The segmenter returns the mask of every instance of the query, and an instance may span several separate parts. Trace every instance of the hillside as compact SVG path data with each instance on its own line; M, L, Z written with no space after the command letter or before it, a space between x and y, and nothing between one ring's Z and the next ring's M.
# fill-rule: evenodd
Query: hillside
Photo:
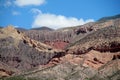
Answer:
M16 29L11 26L6 27L0 29L0 80L119 80L120 78L120 20L119 16L115 17L107 18L107 20L103 20L95 22L89 23L83 25L70 27L68 28L64 28L56 30L50 30L46 28L39 29L21 31L21 29Z
M74 43L80 39L81 39L92 32L96 31L103 28L111 26L119 26L120 24L120 19L118 18L116 19L114 19L101 22L97 21L99 22L96 22L89 23L82 25L68 28L64 28L52 31L48 31L36 30L30 30L25 32L26 35L32 39L34 39L38 41L42 42L46 44L55 47L53 48L61 49L65 49L69 44ZM60 44L62 45L58 46L60 42Z
M97 31L93 32L90 34L89 34L83 38L72 44L71 44L69 49L70 51L74 50L74 53L78 54L76 53L80 54L88 52L91 50L95 50L103 52L109 51L112 52L116 52L120 50L120 27L111 26L109 27L103 28Z
M115 80L120 79L120 72L119 74L120 68L120 64L119 66L120 60L120 37L120 19L116 18L118 19L114 19L100 22L88 23L84 25L78 26L77 26L74 28L67 28L61 29L51 32L45 33L45 35L51 35L52 35L49 39L47 36L45 36L44 41L45 39L49 41L47 42L50 42L57 39L58 42L58 40L63 41L67 39L69 43L66 46L66 52L67 54L59 59L55 59L55 61L59 62L59 65L54 66L41 71L36 72L31 74L25 75L27 78L31 78L35 77L38 79L51 79L55 80L59 79L66 80L84 80L88 79L93 80ZM59 36L65 36L63 40L63 38L59 38L58 36L60 33L59 32L61 32L62 35ZM57 34L57 35L55 39L54 36L55 36L53 33ZM42 39L39 35L39 38L38 40ZM68 37L67 36L67 35L72 35ZM55 43L55 42L56 41L52 42ZM58 72L60 73L55 73ZM55 75L57 76L52 76ZM38 34L40 35L42 34ZM68 34L65 34L66 33ZM37 76L38 75L40 76Z
M53 48L42 43L31 39L27 37L23 34L12 27L10 26L5 28L4 28L0 30L0 61L6 64L11 67L19 70L19 72L33 68L37 66L46 64L54 57L58 55L62 55L64 52L62 51L53 49Z

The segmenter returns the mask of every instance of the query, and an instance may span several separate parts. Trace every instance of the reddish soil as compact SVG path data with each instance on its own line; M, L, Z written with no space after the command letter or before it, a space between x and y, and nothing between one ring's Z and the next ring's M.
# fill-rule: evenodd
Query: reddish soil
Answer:
M119 52L117 53L112 53L108 52L102 53L101 52L92 50L93 51L88 52L85 56L84 64L83 65L92 67L93 68L97 69L108 62L116 59L119 58L120 54Z
M81 65L85 67L90 67L96 69L98 69L105 64L110 61L120 58L120 53L119 52L117 53L109 53L111 52L102 53L98 51L91 50L91 51L85 54L80 55L66 54L65 56L58 58L54 58L45 66L50 66L55 65L60 63L69 62L72 64L77 65Z
M69 43L70 42L64 41L45 41L44 43L56 49L60 49L63 50Z

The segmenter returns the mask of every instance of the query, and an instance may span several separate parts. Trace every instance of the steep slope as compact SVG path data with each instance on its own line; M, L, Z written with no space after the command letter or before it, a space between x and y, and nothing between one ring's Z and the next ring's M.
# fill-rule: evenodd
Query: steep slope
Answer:
M120 27L112 26L104 28L103 28L88 35L74 43L70 45L69 50L69 51L73 51L73 53L78 54L80 54L88 52L91 50L95 50L103 52L109 51L112 52L116 52L120 50Z
M96 31L92 32L84 37L79 39L77 42L70 44L70 45L67 50L66 50L68 54L71 54L76 55L78 56L73 56L73 59L70 61L75 62L76 60L74 59L77 59L77 64L81 64L82 66L94 69L98 70L97 71L96 75L90 77L87 77L87 79L94 80L119 80L120 78L120 72L119 74L120 68L120 59L119 61L120 57L120 28L118 24L118 27L114 26L111 26L99 29ZM69 79L75 80L75 75L76 75L78 74L78 73L76 73L76 74ZM80 77L76 78L78 79L82 78ZM79 75L80 74L82 73L80 71ZM84 78L83 80L85 80Z
M114 60L107 63L103 66L99 68L99 72L91 78L89 79L92 80L119 80L120 78L120 60L118 59L119 60Z
M75 43L71 45L72 46L68 48L68 54L62 57L60 57L60 63L54 66L53 66L40 70L33 71L22 75L25 75L23 76L29 79L37 79L37 80L41 79L45 80L49 79L54 80L91 80L119 80L120 78L120 50L119 44L120 32L120 27L109 26L111 27L106 27L98 30L89 34ZM57 59L55 59L53 60L57 61Z
M64 55L64 52L60 50L53 49L53 48L42 43L31 39L27 37L23 34L12 27L10 25L9 27L1 29L0 32L0 61L4 63L13 68L15 68L19 70L20 72L25 70L30 69L37 66L47 64L53 57L60 56Z
M43 31L35 30L31 30L24 33L26 34L26 35L32 39L34 39L38 41L40 41L44 43L49 44L49 45L55 47L53 48L58 48L56 47L60 44L57 43L62 43L62 45L60 46L64 45L63 46L69 43L69 39L71 39L68 37L71 37L73 33L72 29L71 31L61 31L63 32L59 31ZM60 49L64 49L61 47L60 47Z
M119 80L120 78L120 63L119 65L120 61L120 60L115 60L108 62L104 65L102 66L97 70L94 69L94 68L83 66L79 64L80 65L76 65L66 61L66 62L53 66L41 69L38 69L40 68L30 71L29 71L23 74L16 76L17 77L19 77L24 78L21 80L28 80L26 79L31 80ZM7 79L3 79L5 80L9 80L9 78ZM14 77L13 77L11 78L14 79L16 78Z

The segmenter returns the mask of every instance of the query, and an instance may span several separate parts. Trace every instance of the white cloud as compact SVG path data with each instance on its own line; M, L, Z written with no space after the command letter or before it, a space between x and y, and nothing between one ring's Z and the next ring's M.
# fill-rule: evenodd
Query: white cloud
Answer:
M42 13L41 10L34 8L32 8L31 11L32 13L37 14L41 14Z
M20 13L16 11L14 11L13 10L12 15L16 16L21 14Z
M56 29L65 27L69 27L73 26L82 25L89 22L93 22L95 20L92 19L84 20L81 18L82 19L78 19L74 17L67 17L62 15L58 15L47 13L41 13L36 16L34 21L32 25L32 28L37 28L38 27L45 26Z
M35 5L36 6L41 5L45 3L45 0L15 0L14 3L18 6L22 7L23 6Z

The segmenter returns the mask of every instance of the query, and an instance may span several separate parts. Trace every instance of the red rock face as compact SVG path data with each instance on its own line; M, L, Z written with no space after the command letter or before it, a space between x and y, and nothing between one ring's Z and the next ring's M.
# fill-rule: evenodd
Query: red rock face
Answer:
M119 52L115 53L107 52L103 53L105 52L102 53L98 51L92 50L88 52L88 53L80 55L68 54L65 55L65 56L53 58L49 63L49 67L51 65L55 65L59 63L69 62L70 63L76 65L81 65L85 67L90 67L97 70L98 69L109 62L115 60L120 59L120 53Z
M45 41L44 43L50 46L51 46L56 49L65 49L65 47L70 43L66 41Z

